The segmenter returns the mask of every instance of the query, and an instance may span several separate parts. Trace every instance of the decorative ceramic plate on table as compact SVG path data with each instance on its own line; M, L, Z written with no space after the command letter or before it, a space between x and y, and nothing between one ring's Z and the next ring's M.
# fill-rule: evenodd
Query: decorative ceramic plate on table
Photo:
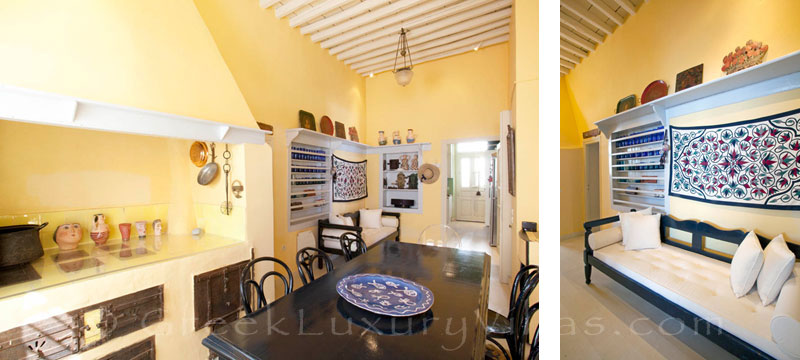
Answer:
M377 314L400 317L405 317L423 313L430 309L434 301L433 294L428 288L412 281L397 277L379 274L357 274L348 276L339 281L336 289L339 295L351 304L363 309Z

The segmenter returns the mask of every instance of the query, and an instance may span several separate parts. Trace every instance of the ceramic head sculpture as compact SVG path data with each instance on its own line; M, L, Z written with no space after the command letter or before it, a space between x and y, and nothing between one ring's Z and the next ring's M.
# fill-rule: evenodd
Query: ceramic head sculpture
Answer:
M53 240L58 246L60 250L73 250L77 248L78 244L81 240L83 235L81 226L77 222L72 224L63 224L57 227L53 235Z

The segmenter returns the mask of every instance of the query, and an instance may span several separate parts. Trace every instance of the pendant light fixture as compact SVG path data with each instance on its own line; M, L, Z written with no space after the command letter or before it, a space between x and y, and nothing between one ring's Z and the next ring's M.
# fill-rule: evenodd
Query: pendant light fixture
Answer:
M393 72L395 76L397 83L402 86L406 86L411 82L413 75L413 70L412 72L413 65L406 35L406 30L402 27L398 43ZM402 56L402 63L400 68L398 68L398 59Z

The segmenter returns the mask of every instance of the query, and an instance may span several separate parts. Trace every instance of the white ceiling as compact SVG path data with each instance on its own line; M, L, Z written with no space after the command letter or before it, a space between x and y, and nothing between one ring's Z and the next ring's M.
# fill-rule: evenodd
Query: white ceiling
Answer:
M413 63L417 64L457 54L508 41L510 30L511 0L259 0L262 9L272 7L277 18L288 17L290 26L299 28L302 34L310 34L311 39L363 76L393 69L399 34L401 27L408 30L407 36Z
M648 0L560 0L560 71L562 75L567 74L578 66L583 59L589 56L591 52L619 27L624 24L628 17L634 15L641 4Z

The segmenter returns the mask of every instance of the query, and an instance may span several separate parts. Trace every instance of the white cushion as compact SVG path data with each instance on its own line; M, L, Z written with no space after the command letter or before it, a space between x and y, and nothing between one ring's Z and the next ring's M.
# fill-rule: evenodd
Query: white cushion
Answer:
M629 219L632 219L634 217L646 215L652 215L652 207L649 207L642 210L634 212L622 213L617 213L620 219L619 224L622 229L623 233L622 244L625 245L626 241L624 234L625 234L626 226L629 222Z
M778 297L770 324L772 338L780 349L785 353L795 358L800 358L800 286L796 272L785 282Z
M622 228L623 238L628 240L624 243L625 250L638 250L659 248L661 246L660 229L660 224L661 214L649 215L634 216L627 219Z
M338 242L338 238L343 234L349 232L355 232L350 230L336 229L325 228L324 230L323 228L322 235L325 237L335 237L337 242Z
M622 240L622 230L618 227L612 227L600 231L591 233L588 238L588 244L592 250L597 250L607 246L618 242Z
M755 233L751 231L739 245L735 253L731 263L730 274L730 282L733 292L736 297L741 297L747 294L753 288L761 268L764 262L764 255L761 246Z
M757 290L763 305L767 305L776 300L783 285L789 277L795 262L795 255L789 249L782 235L779 235L772 239L764 250L764 262L757 279Z
M335 215L330 215L329 218L329 222L330 224L339 225L345 225L344 219L339 215L337 214Z
M381 218L381 222L382 226L389 227L397 228L399 225L399 219L395 217L391 216L384 216Z
M341 216L342 220L343 218L344 225L349 226L354 226L354 222L352 217L348 216Z
M594 252L594 256L619 272L660 295L772 356L779 359L790 359L791 357L782 352L771 338L770 322L776 309L776 303L763 307L757 293L753 292L741 298L735 297L731 291L728 281L730 274L730 264L666 244L657 249L633 252L625 250L621 243L616 243ZM778 300L780 304L783 293Z
M368 209L360 209L360 226L363 228L372 228L377 229L381 227L381 218L382 210L380 209L366 210Z

